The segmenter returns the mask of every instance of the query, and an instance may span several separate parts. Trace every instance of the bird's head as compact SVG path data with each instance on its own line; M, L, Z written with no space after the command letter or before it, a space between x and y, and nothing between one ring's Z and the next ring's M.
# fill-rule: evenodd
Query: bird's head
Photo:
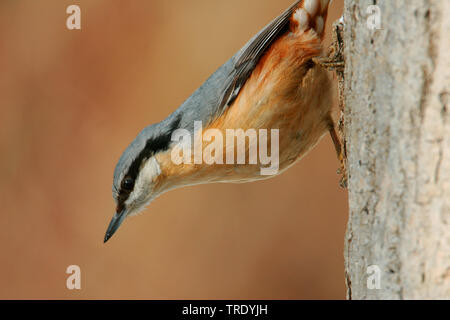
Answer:
M116 203L116 211L108 227L104 240L104 242L108 241L127 217L135 215L144 209L151 201L164 192L163 182L164 176L161 169L161 165L157 159L157 155L167 152L171 143L171 135L173 131L178 125L179 121L174 121L176 122L171 124L163 123L155 124L144 129L127 148L123 153L114 171L113 190L113 196Z

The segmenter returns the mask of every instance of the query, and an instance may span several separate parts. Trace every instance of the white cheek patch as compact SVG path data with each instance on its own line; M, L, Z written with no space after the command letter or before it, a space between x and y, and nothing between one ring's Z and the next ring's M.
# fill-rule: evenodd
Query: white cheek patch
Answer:
M156 159L153 157L146 161L144 165L141 169L135 183L134 189L125 203L127 208L130 208L130 212L128 213L130 216L135 215L145 208L145 207L152 199L153 183L156 178L161 174L161 169Z
M144 168L142 168L140 176L143 175L150 177L154 178L153 179L160 175L161 173L161 169L155 157L152 157L145 163Z

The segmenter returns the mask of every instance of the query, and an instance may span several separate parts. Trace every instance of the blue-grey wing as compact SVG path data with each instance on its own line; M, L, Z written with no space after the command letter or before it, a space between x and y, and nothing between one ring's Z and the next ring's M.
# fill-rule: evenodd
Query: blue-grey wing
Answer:
M225 85L221 99L218 107L218 111L221 112L233 103L236 98L258 63L260 59L277 38L288 30L290 22L290 18L302 0L296 2L281 15L274 20L252 39L238 54L235 58L235 63L230 75Z
M204 125L222 114L234 101L250 76L261 58L270 46L283 34L289 30L290 18L303 0L295 2L292 6L266 26L229 60L214 73L165 121L164 126L181 117L180 127L192 130L194 121L203 121Z

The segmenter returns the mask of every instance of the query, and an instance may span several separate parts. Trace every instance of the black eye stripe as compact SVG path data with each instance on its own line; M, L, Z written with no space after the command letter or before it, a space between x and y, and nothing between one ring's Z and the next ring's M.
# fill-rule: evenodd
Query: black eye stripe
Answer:
M123 207L125 202L133 190L135 185L136 180L138 176L142 162L149 158L158 152L165 151L169 148L171 141L171 137L174 130L178 128L181 119L179 116L172 124L168 132L160 136L148 139L144 148L134 160L131 164L127 172L121 182L118 200L119 200L119 206Z

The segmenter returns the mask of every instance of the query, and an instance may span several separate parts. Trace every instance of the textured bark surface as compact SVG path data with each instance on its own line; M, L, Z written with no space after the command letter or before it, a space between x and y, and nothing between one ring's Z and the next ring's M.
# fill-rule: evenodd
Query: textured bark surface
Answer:
M391 1L345 0L345 24L345 135L348 157L350 219L348 225L345 251L348 293L348 299L426 299L439 298L450 299L450 112L448 103L450 87L450 0L401 0ZM372 30L366 25L369 17L368 7L375 4L381 9L381 30ZM369 266L379 267L380 289L369 289L367 283L373 275Z

